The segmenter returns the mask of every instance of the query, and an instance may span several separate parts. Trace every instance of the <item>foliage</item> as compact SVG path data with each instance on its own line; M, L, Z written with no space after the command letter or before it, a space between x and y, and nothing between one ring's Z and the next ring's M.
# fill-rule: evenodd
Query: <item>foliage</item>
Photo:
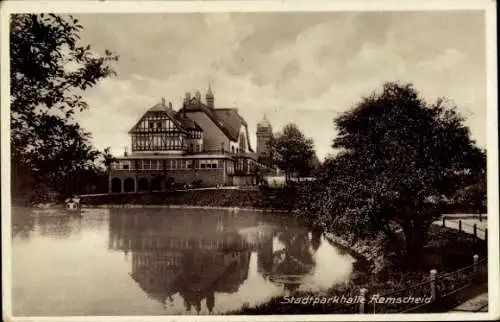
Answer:
M486 179L484 174L477 178L457 191L454 196L454 201L458 207L462 209L467 210L467 212L481 213L485 213L487 210L487 202L486 183Z
M305 136L294 123L289 123L284 127L283 131L274 137L269 143L271 147L273 159L273 163L285 172L288 177L295 173L296 173L302 176L309 174L311 167L314 154L314 145L312 139L304 137Z
M382 231L387 235L389 241L394 240L401 231L406 241L406 253L414 260L418 260L424 244L429 225L434 221L464 182L485 172L485 153L477 148L469 136L469 130L463 123L464 119L443 98L430 105L420 98L411 84L385 83L382 92L365 98L353 109L334 120L339 133L332 146L339 150L338 154L325 163L315 195L315 200L309 204L309 210L316 213L315 222L358 236L368 237Z
M119 58L106 50L104 57L91 52L90 46L79 45L79 34L83 28L74 17L64 17L51 14L17 14L11 16L10 27L11 134L12 174L13 194L35 193L39 190L66 193L71 193L82 188L84 180L78 178L88 176L89 172L96 173L99 169L95 162L100 158L101 153L93 148L89 142L90 134L85 132L73 118L75 112L82 111L88 107L81 94L86 90L96 85L98 81L115 74L109 63Z

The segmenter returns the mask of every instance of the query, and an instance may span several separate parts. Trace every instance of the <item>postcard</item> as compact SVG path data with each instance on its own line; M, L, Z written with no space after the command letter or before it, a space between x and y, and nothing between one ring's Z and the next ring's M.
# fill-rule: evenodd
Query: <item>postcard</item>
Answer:
M2 4L2 251L3 309L5 321L247 321L418 320L491 320L499 318L499 269L497 74L495 2L491 1L111 1L7 1Z

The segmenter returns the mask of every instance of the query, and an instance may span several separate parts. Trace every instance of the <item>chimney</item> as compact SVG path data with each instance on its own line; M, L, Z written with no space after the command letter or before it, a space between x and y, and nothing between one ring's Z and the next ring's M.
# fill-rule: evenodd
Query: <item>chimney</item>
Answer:
M195 93L195 97L197 102L200 103L201 103L201 93L197 90Z
M168 106L170 110L171 108L172 110L172 102L169 102Z
M165 99L163 96L161 100L162 106L163 106L167 105L165 103Z
M128 149L126 145L124 148L124 156L128 156Z

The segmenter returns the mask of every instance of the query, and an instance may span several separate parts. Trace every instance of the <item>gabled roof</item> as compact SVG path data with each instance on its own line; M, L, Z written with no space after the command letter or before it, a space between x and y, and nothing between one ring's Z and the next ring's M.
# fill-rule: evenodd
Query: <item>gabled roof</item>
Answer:
M219 109L214 109L213 111L215 115L222 123L222 124L227 130L232 138L235 138L235 141L237 141L239 136L240 129L242 125L247 125L245 121L241 117L238 113L236 108L221 108Z
M179 112L177 112L175 116L176 119L181 123L183 128L186 130L190 130L203 131L203 129L193 120Z
M159 115L166 116L182 131L197 130L202 131L202 128L192 120L182 115L178 112L174 111L171 107L167 106L163 102L155 105L146 111L143 115L139 120L129 132L129 133L133 133L137 132L137 128L144 118L148 116L155 116Z
M237 142L239 138L239 134L241 126L244 125L246 130L247 144L249 150L253 152L250 146L249 138L248 133L248 127L246 122L239 114L236 108L216 108L212 109L202 102L198 102L194 97L190 102L192 103L184 107L178 112L181 113L185 110L187 112L204 112L221 130L230 140Z

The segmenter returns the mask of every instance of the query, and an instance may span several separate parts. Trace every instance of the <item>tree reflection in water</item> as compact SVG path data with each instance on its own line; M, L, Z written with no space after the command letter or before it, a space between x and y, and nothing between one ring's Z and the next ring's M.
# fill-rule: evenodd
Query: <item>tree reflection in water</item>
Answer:
M203 299L209 313L214 312L216 293L236 293L248 277L250 256L253 251L257 253L257 273L290 291L296 289L300 283L300 277L310 273L314 266L313 254L319 247L321 234L313 233L311 238L306 230L298 228L287 228L282 225L272 225L272 229L255 232L259 235L250 241L238 232L244 227L257 227L257 215L236 214L225 211L211 211L197 212L162 210L139 214L137 209L110 209L109 248L131 253L132 266L130 276L148 296L162 303L166 306L174 301L175 295L179 294L187 312L201 312ZM283 249L274 251L272 241L276 238L284 245Z
M12 237L16 237L18 236L25 239L30 237L31 233L37 228L41 235L47 237L66 238L76 235L81 232L82 226L82 217L78 214L67 213L66 211L61 212L60 209L44 209L16 208L12 208L12 214L11 218L12 222Z
M12 227L11 234L12 238L19 237L23 239L28 239L35 226L35 220L33 215L31 209L27 208L20 208L12 207L11 224L11 229Z

